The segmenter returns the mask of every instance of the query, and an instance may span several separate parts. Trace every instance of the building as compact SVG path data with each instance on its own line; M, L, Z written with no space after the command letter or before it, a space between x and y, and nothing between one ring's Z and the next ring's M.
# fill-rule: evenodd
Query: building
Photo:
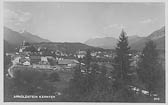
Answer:
M73 59L65 59L61 60L58 60L58 65L65 67L75 67L79 62L77 60Z
M41 57L39 56L30 56L30 60L31 64L37 64L41 61Z
M77 58L84 58L86 55L86 51L79 51L77 54Z
M48 62L48 61L47 57L43 57L42 55L41 60L41 62Z
M26 61L22 64L25 66L29 66L30 64L30 62L28 61Z
M24 56L19 59L19 63L25 66L31 65L30 64L30 57L26 56Z
M30 44L24 40L21 45L19 49L19 53L25 52L23 51L28 47L29 47Z

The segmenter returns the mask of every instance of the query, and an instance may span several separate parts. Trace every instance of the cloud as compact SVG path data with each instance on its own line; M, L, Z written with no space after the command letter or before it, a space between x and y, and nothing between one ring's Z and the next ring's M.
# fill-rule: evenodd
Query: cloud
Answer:
M148 18L149 19L146 19L139 21L139 23L146 24L152 23L156 21L158 19L154 18L156 19L152 19Z
M126 27L122 24L113 24L109 25L103 28L106 29L113 29L111 28L118 29L122 29Z
M32 15L28 12L24 12L19 10L20 11L15 11L8 9L4 9L4 24L7 25L22 25L29 21L31 19Z

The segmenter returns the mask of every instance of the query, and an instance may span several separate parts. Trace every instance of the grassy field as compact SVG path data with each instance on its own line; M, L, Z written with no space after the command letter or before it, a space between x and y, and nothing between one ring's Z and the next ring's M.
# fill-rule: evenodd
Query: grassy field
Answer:
M14 79L12 79L8 77L4 77L4 101L7 102L44 102L48 101L46 102L53 101L60 101L63 96L62 95L62 94L59 96L55 95L55 98L33 98L35 99L31 98L30 99L28 98L13 98L14 95L17 95L17 94L12 94L17 92L13 92L14 86ZM67 88L70 80L73 76L73 71L61 71L45 70L36 70L40 72L38 73L46 73L49 77L50 75L50 74L55 72L58 73L60 80L58 81L52 81L52 82L48 80L45 80L45 83L46 85L54 87L56 91L62 93L64 89ZM20 70L21 71L27 73L32 70L29 69L31 68L25 68L21 67L23 68L15 68L16 71ZM18 96L19 95L22 95L19 92L18 91ZM26 75L25 73L24 75ZM55 92L54 90L53 92ZM32 95L34 95L33 93Z

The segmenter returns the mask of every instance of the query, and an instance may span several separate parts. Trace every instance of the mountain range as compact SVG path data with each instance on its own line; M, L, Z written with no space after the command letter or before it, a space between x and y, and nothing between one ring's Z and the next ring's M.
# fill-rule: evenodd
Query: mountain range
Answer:
M156 45L157 49L162 50L166 49L165 48L165 26L161 28L160 29L153 32L149 35L148 36L141 39L142 40L136 41L136 42L131 44L131 48L136 50L140 50L144 48L145 47L145 43L149 40L153 40Z
M165 49L165 26L164 26L158 30L155 31L151 33L151 34L146 37L140 37L136 35L130 36L128 36L128 39L129 45L131 48L132 49L137 50L141 50L145 47L145 43L149 40L153 40L157 47L157 49ZM85 44L92 46L101 47L101 48L110 49L115 49L116 45L118 41L116 38L112 37L105 37L101 38L98 38L90 39L85 42Z
M46 42L50 42L49 40L45 39L42 38L36 35L34 35L26 31L25 31L21 33L14 31L12 29L5 27L4 28L4 47L5 51L9 52L14 51L14 47L15 48L18 46L24 41L31 43L35 43Z
M71 50L73 51L78 50L83 50L91 48L92 49L101 49L99 48L108 49L115 49L116 45L118 41L116 38L110 37L99 38L91 39L88 40L84 43L70 43L66 42L64 43L60 43L52 42L46 39L44 39L36 35L34 35L26 31L25 31L21 33L14 31L6 27L4 27L4 48L6 52L10 52L12 51L24 41L35 44L36 46L41 47L45 47L50 48L56 50L60 50L64 51ZM141 50L144 48L145 44L148 40L153 40L155 44L156 42L157 48L157 49L164 50L165 48L165 26L160 29L153 32L149 35L146 37L140 37L136 35L128 37L129 46L134 50Z
M45 39L42 38L36 35L34 35L26 31L25 31L21 33L11 30L10 28L4 27L4 40L11 44L17 45L20 44L24 41L31 43L47 42L51 42L49 40Z
M52 42L46 39L44 39L38 36L32 34L26 31L25 31L21 33L14 31L6 27L4 27L4 50L7 52L14 52L16 47L17 47L24 41L31 43L37 47L39 47L43 48L43 47L54 50L59 50L65 52L70 52L70 53L78 50L82 50L91 49L95 50L97 49L101 49L103 48L99 48L91 46L81 43L75 42L76 43L64 42Z

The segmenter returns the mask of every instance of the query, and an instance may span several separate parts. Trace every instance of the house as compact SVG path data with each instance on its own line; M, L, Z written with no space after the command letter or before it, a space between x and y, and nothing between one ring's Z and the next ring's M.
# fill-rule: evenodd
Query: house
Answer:
M48 61L47 57L43 57L42 55L41 60L43 62L48 62Z
M91 53L91 57L92 55L93 57L97 55L97 54L98 53L95 52Z
M28 61L26 61L22 64L25 66L29 66L30 64L30 62Z
M73 59L64 59L62 60L58 60L58 65L66 67L72 67L76 66L79 62L77 60Z
M33 65L33 63L37 64L41 61L41 57L39 56L30 56L30 61Z
M19 51L19 53L23 52L23 49L20 48Z
M41 64L48 65L49 64L48 60L44 59L42 60L37 64Z
M25 66L30 65L29 62L30 64L30 57L26 56L24 56L19 59L19 63Z
M86 54L86 51L80 51L77 53L77 57L80 58L84 58Z

